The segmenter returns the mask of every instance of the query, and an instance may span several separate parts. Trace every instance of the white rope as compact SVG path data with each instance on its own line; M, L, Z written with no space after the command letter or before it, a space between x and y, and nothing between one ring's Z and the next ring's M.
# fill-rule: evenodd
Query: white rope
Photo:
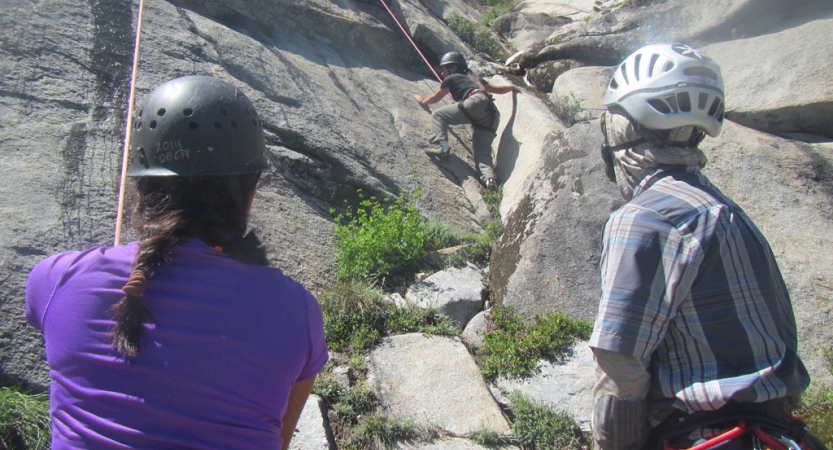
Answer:
M129 148L132 131L133 112L135 100L135 89L138 66L140 42L144 0L139 0L139 4L134 49L133 63L128 104L128 110L126 122L125 137L123 151L122 166L119 189L116 224L115 229L114 246L119 245L121 236L121 228L123 215L125 192L129 154Z

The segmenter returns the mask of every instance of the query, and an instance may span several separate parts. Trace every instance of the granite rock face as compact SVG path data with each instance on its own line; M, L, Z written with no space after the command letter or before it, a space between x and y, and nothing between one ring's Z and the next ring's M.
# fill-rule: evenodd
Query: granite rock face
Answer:
M827 0L721 0L648 2L648 6L592 12L592 2L527 1L519 3L514 13L570 17L570 21L544 19L553 29L546 38L523 32L524 46L508 67L476 60L471 65L495 83L509 83L513 75L528 75L533 87L522 87L522 94L494 96L502 118L493 147L503 194L500 210L505 230L495 249L487 277L490 304L504 303L527 317L558 310L573 318L593 320L598 304L599 235L606 217L623 203L615 186L606 180L598 153L600 137L595 97L620 59L645 43L677 40L698 46L722 65L727 89L727 118L722 134L701 144L710 161L704 171L720 189L738 202L759 226L774 249L792 297L799 326L800 352L816 382L831 382L816 347L831 347L830 317L833 298L833 157L829 44L833 4ZM473 169L470 127L453 127L450 160L439 164L422 153L430 127L430 114L416 105L410 94L430 95L440 85L379 2L354 0L171 0L146 0L136 95L139 100L158 83L187 74L213 75L239 86L254 102L264 123L271 169L262 176L251 221L269 249L271 262L316 292L335 283L332 207L338 212L364 195L395 196L423 187L417 206L427 219L441 220L463 233L482 231L489 219ZM94 2L0 0L0 300L0 385L19 384L45 390L48 378L40 334L26 324L23 309L25 277L33 265L51 253L113 243L137 9L132 0L101 0ZM475 2L464 0L407 0L388 3L432 64L449 49L474 55L444 23L452 10L475 21L483 8ZM449 353L471 373L466 383L481 383L461 341L410 336L393 339L373 354L373 365L389 368L386 352L403 361L405 375L429 344ZM493 404L483 422L502 430L507 426ZM504 18L507 33L518 32L529 17ZM588 358L563 363L572 371L590 373ZM393 409L402 393L380 390L382 403ZM478 424L448 421L447 429L462 433ZM402 406L403 416L433 415L420 407ZM564 392L585 392L589 380ZM450 395L451 407L468 402ZM556 112L572 111L569 121Z

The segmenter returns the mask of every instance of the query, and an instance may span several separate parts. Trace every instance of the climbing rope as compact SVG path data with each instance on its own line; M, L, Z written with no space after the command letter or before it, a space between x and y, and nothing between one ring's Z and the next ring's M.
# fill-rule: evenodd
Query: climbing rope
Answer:
M128 106L123 154L121 175L120 179L116 222L115 229L114 245L119 245L120 242L124 203L129 153L129 147L132 131L133 113L135 98L135 89L138 66L140 42L144 0L139 0L135 43Z
M398 20L392 11L388 6L384 0L380 0L383 6L388 12L392 18L409 41L435 76L440 83L442 80L431 64L417 46L409 34Z

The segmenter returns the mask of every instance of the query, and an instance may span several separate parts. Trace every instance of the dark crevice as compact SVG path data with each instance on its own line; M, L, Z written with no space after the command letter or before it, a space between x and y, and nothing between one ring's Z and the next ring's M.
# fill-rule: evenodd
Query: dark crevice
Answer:
M93 29L92 44L89 55L90 59L90 70L94 78L94 90L92 118L96 121L114 120L118 123L123 123L125 115L125 107L129 94L130 76L132 69L132 58L135 35L133 25L133 5L131 0L88 0L92 14Z
M57 105L65 109L84 112L89 112L90 105L86 104L81 104L64 100L44 99L21 92L16 92L0 89L0 97L4 97L13 98L29 102L43 104L52 104Z

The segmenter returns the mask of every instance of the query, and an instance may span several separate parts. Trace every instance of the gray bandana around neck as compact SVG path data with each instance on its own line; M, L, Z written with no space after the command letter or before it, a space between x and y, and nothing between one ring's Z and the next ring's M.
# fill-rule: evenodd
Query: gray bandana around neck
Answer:
M698 148L670 146L659 147L648 143L642 143L632 147L613 152L614 166L617 182L620 192L626 200L630 200L637 185L650 173L659 166L681 166L691 170L700 170L708 163L705 154ZM604 112L609 145L615 146L635 141L641 137L629 120L623 116ZM673 131L670 140L675 141L685 141L691 134L694 127L683 127Z

